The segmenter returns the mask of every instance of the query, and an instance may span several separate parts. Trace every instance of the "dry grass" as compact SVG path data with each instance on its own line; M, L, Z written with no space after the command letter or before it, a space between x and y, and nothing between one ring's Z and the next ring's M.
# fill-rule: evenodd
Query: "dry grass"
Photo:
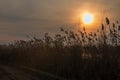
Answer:
M24 65L30 67L38 69L61 76L72 79L85 80L119 80L120 78L119 73L120 75L120 53L120 26L118 21L115 23L111 23L109 19L107 17L106 20L106 24L102 24L100 29L96 31L96 33L93 32L87 33L85 28L83 28L83 30L76 32L69 30L65 30L62 28L59 29L64 33L64 35L58 34L56 34L54 38L50 37L48 33L46 33L43 39L40 39L35 37L32 39L28 41L20 40L8 45L4 46L0 45L0 57L1 63L6 64Z

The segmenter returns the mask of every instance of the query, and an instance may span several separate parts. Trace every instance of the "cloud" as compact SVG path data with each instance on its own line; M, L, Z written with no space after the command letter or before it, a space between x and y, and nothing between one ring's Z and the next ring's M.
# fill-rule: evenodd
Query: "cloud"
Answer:
M59 28L58 26L62 24L69 24L76 15L78 9L81 13L83 9L91 8L90 9L99 13L98 9L102 10L106 9L108 10L107 13L110 14L112 13L113 16L116 15L120 16L119 15L120 11L119 9L120 5L120 1L118 0L110 0L112 1L104 0L0 0L0 34L2 35L6 34L5 35L9 34L9 35L5 37L7 38L3 37L3 38L7 39L8 36L11 36L11 38L17 37L21 37L27 34L36 34L40 33L41 34L45 32L51 32L56 33Z
M0 0L0 19L3 19L14 20L12 19L16 20L20 20L18 19L22 20L20 19L25 18L29 15L32 14L32 13L34 9L33 10L34 5L32 0Z

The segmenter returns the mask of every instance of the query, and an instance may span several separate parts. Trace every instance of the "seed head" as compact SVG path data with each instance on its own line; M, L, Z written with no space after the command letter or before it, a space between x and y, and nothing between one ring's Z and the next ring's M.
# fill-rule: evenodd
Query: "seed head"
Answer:
M118 30L120 30L120 26L118 26Z
M104 30L104 25L102 23L102 30Z
M110 23L109 19L106 17L106 22L108 26Z

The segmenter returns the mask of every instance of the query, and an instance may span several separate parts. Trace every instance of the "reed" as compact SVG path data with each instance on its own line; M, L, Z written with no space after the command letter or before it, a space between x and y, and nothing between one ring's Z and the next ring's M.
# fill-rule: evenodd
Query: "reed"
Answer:
M34 37L33 39L26 41L22 40L18 40L8 45L1 45L0 48L0 62L3 64L11 65L12 64L19 66L19 65L23 65L34 68L38 69L57 75L70 79L79 80L116 80L120 79L119 74L120 74L119 70L120 70L120 43L120 27L118 21L116 24L110 22L109 18L106 18L106 24L108 25L102 24L100 29L95 32L97 33L93 32L87 33L85 27L81 31L75 32L71 30L65 30L64 28L60 28L60 30L64 33L62 34L57 34L53 37L49 36L48 32L44 34L44 38L42 39Z

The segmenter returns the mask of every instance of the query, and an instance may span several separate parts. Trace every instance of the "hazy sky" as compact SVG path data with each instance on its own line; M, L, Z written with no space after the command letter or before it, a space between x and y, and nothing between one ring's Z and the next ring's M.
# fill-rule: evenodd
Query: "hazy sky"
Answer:
M119 20L120 6L120 0L0 0L0 43L14 40L19 39L26 39L26 35L30 35L35 36L42 35L46 32L55 33L60 30L59 29L60 25L64 24L68 24L77 23L79 20L79 15L83 13L85 11L89 11L94 14L97 21L100 22L100 19L98 19L103 13L104 11L104 15L111 16L116 19L118 18Z

